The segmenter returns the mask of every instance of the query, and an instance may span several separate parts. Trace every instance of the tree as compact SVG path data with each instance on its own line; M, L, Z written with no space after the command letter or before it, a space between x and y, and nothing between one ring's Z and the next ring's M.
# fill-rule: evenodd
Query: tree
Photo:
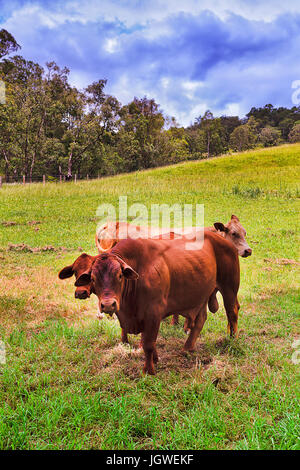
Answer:
M236 151L243 151L254 147L257 140L257 132L256 134L257 127L257 123L253 117L250 117L247 123L239 126L235 128L230 137L229 143L231 148Z
M9 54L12 52L16 52L19 48L20 50L20 45L16 42L15 38L7 31L5 29L1 29L0 32L0 59Z
M268 126L261 129L258 140L261 143L266 147L269 146L273 146L278 145L281 141L281 130L270 126Z
M229 142L230 136L234 130L234 129L240 125L241 125L241 121L238 116L221 116L220 120L222 128L222 132L224 144L224 150L222 151L228 151L229 147Z
M200 141L198 138L198 143L203 141L206 151L206 155L208 159L210 156L219 154L223 152L225 147L224 136L224 130L222 126L220 118L214 118L213 114L208 109L203 116L199 116L192 127L192 129L198 129L203 132L197 137L200 137Z
M149 168L155 164L155 148L160 138L164 125L165 121L162 113L159 109L159 105L155 101L155 100L145 97L141 99L136 98L130 103L120 109L120 116L121 136L125 133L131 134L137 142L139 147L139 155L134 154L136 158L134 165L136 169L145 168Z
M295 124L291 131L290 132L288 137L290 142L293 143L300 142L300 122L299 124Z

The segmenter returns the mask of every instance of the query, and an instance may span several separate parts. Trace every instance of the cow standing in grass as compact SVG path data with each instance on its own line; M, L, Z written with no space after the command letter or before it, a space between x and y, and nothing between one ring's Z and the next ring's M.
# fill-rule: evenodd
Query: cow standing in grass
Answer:
M145 355L144 373L155 374L154 365L158 360L156 341L161 321L175 311L187 319L190 332L183 349L193 352L196 340L207 318L207 303L216 286L221 291L228 320L228 330L232 336L237 334L239 304L237 299L240 277L238 253L232 244L216 234L206 230L202 250L186 250L186 239L170 240L138 239L121 240L111 250L96 257L89 269L78 277L74 286L80 287L90 283L92 291L97 295L100 310L111 315L116 314L124 334L142 334L142 344Z

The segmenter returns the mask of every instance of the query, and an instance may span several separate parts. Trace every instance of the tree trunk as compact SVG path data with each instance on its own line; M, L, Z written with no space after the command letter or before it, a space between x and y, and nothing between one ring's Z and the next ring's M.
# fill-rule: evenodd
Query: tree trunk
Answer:
M10 164L6 153L3 149L3 153L5 161L5 180L7 184L9 181L9 168Z
M67 178L68 180L72 179L72 151L71 151L68 162L68 167Z
M32 183L32 178L33 170L35 162L35 151L32 158L30 169L29 176L30 183Z
M210 156L210 133L208 130L207 143L207 155L209 159Z

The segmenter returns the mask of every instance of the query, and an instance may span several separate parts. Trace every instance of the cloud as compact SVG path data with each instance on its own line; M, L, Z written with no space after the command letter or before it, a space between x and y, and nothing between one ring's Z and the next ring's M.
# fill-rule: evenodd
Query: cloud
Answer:
M292 106L291 98L292 94L291 85L293 81L300 78L298 63L298 53L300 46L300 5L296 2L266 2L240 0L214 2L213 11L210 2L190 0L181 3L173 1L103 1L100 7L98 1L80 2L24 2L6 3L4 27L10 31L22 46L21 52L26 58L43 63L53 59L61 66L67 65L71 70L70 79L76 86L82 87L100 78L108 78L107 92L114 94L124 104L136 96L154 97L166 113L174 116L186 126L209 107L217 116L224 113L244 115L253 106L261 106L270 102L276 105ZM286 13L288 8L295 13Z

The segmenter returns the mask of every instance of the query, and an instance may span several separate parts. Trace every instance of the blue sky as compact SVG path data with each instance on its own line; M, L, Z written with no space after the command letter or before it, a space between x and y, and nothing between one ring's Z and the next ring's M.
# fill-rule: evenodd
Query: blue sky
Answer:
M132 100L134 96L146 96L155 98L165 113L176 117L180 124L188 125L208 108L216 115L226 114L243 116L254 106L263 106L268 103L278 106L292 107L292 82L300 79L300 0L277 1L237 0L226 1L176 0L84 0L78 1L0 0L0 26L11 32L22 47L21 54L26 58L42 63L53 59L61 66L70 67L70 82L80 88L102 77L108 80L106 92L113 94L124 104Z

